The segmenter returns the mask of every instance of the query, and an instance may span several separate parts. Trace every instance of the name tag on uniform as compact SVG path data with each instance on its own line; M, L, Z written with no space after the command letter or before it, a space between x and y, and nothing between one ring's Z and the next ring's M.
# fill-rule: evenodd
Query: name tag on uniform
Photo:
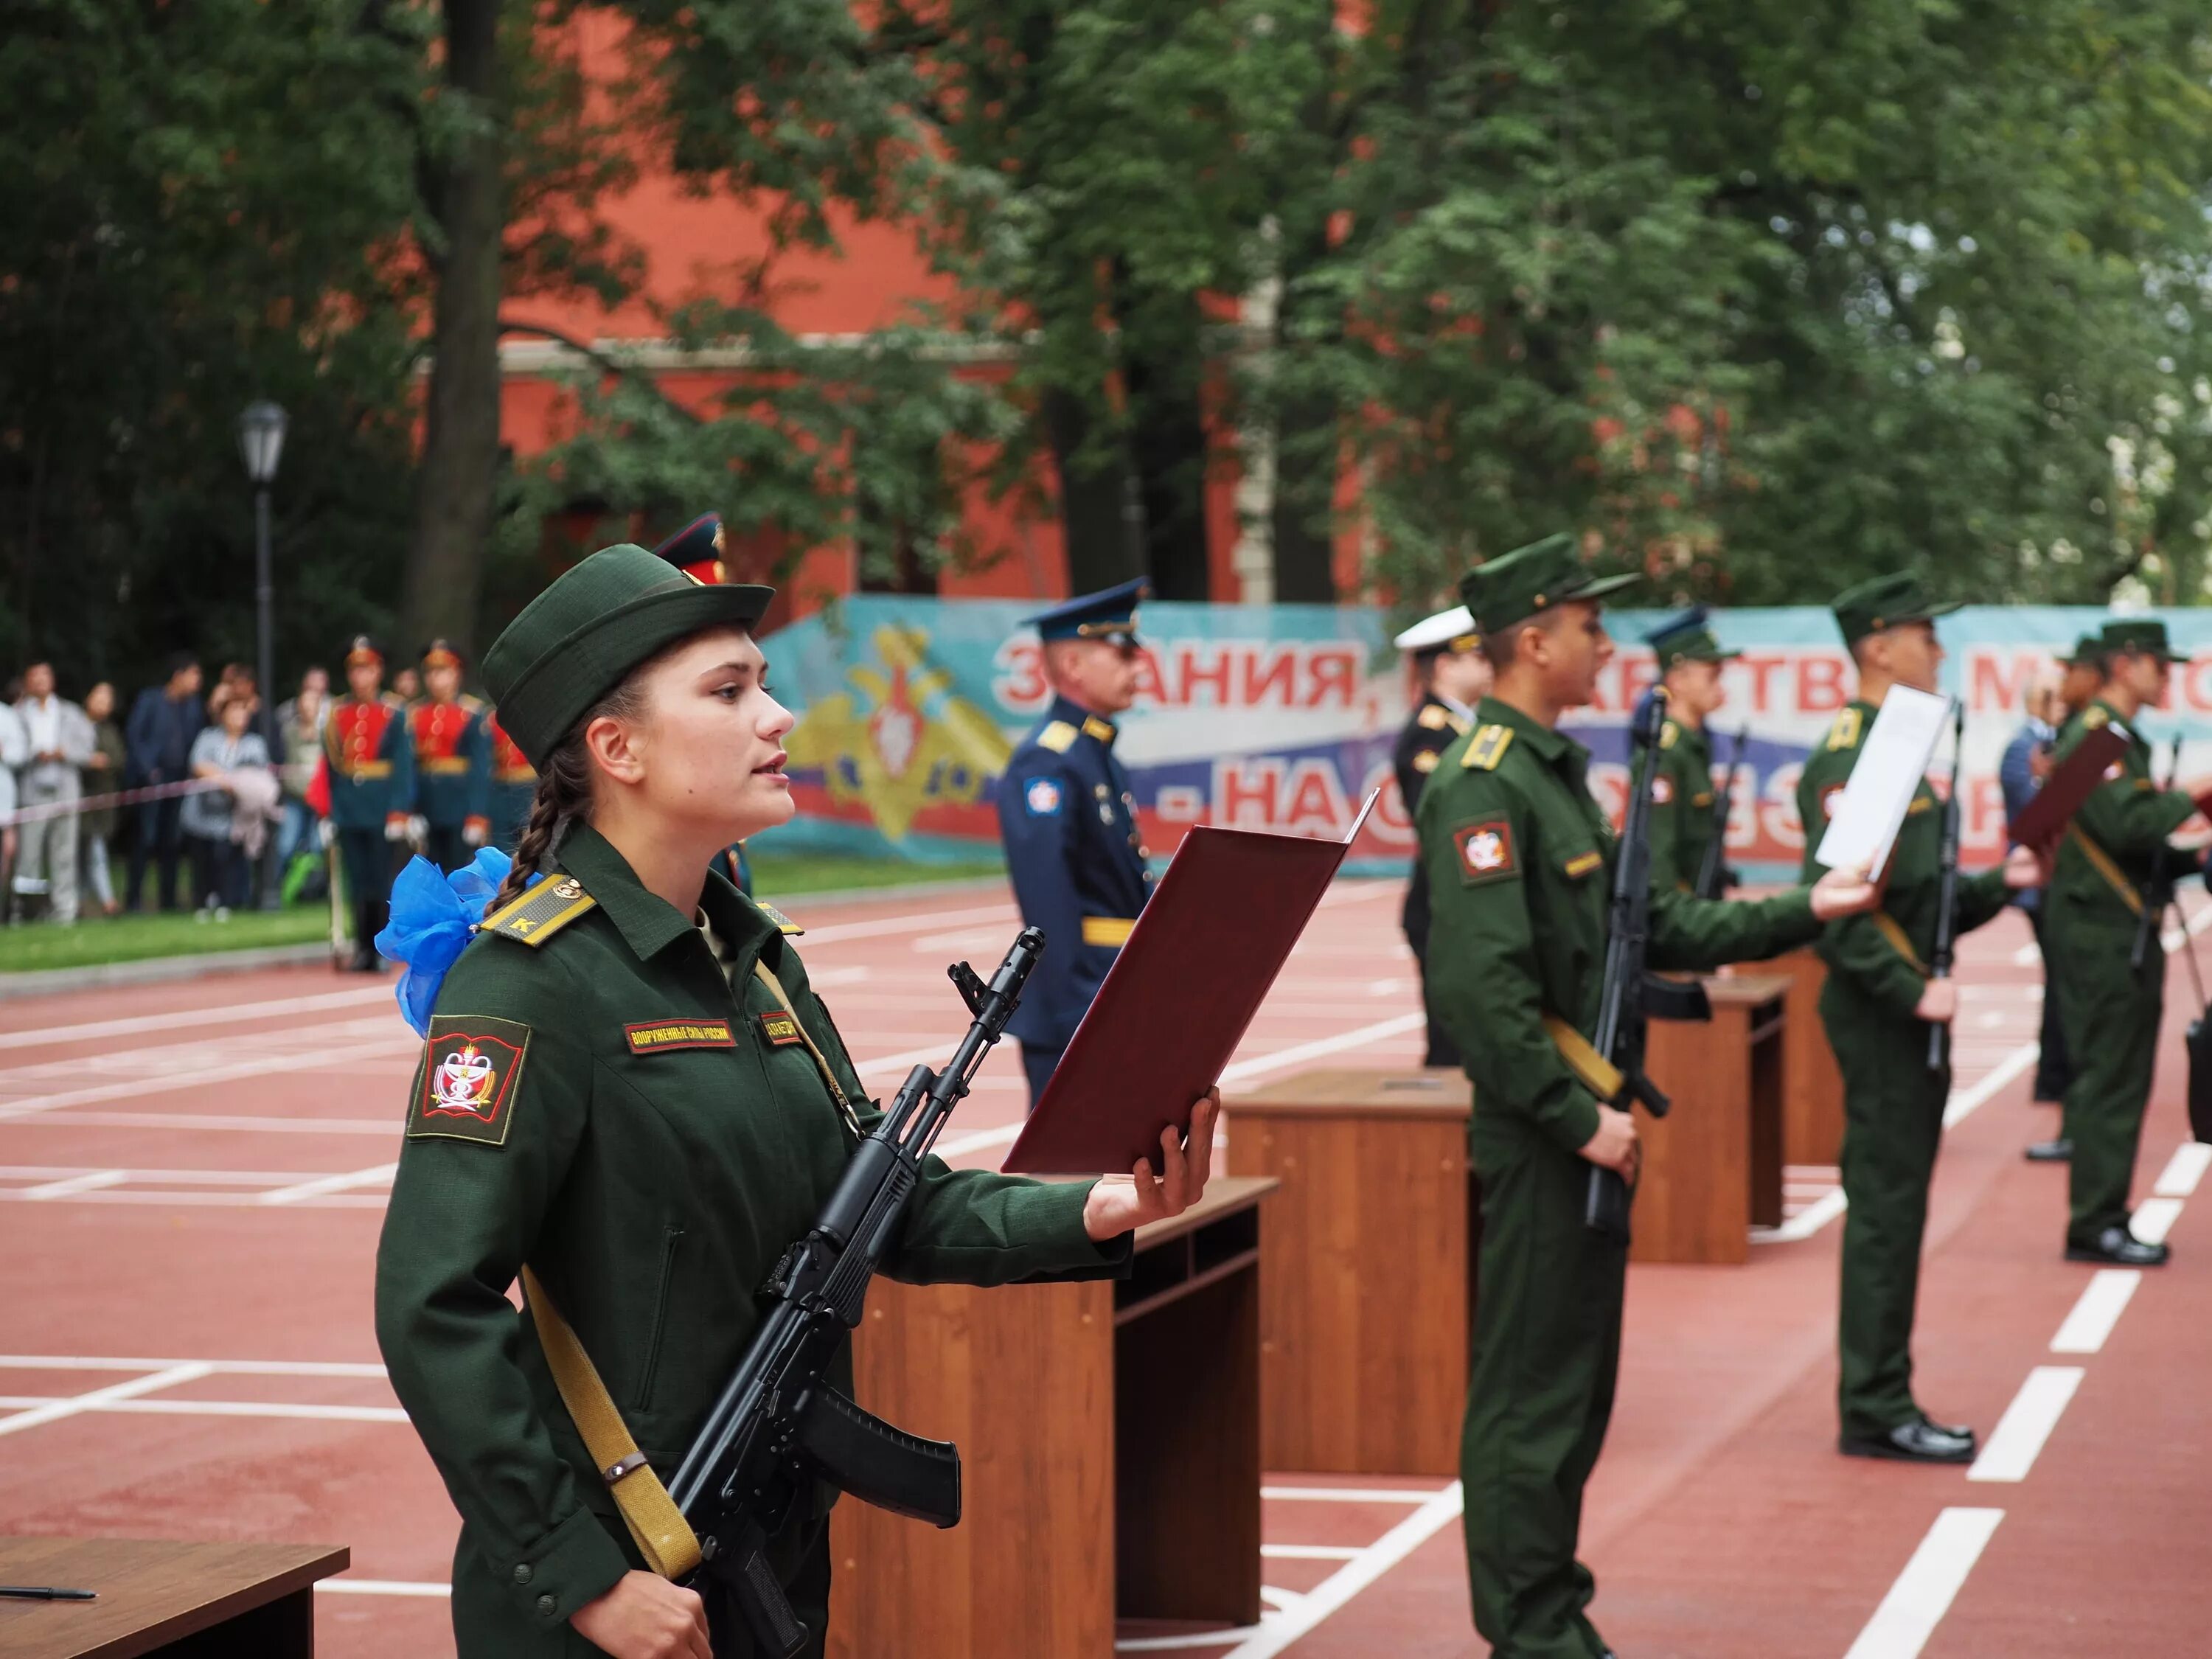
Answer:
M728 1022L689 1020L653 1022L628 1025L623 1029L632 1054L644 1054L670 1050L708 1048L735 1048L735 1041Z
M794 1014L783 1011L765 1012L759 1015L764 1038L772 1046L787 1046L803 1042L804 1035Z

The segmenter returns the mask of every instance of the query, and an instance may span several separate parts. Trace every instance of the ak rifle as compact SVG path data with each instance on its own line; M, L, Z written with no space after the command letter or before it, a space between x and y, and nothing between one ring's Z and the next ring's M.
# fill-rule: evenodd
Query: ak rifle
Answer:
M702 1567L726 1579L761 1650L776 1659L790 1659L810 1638L769 1566L767 1547L819 1480L875 1505L947 1528L961 1516L961 1461L955 1445L909 1435L866 1412L833 1386L829 1372L861 1317L868 1285L896 1243L929 1150L1018 1005L1024 981L1046 945L1041 931L1024 929L987 986L963 961L947 970L975 1018L942 1073L915 1066L873 1131L860 1141L811 1230L786 1251L761 1294L768 1308L751 1342L669 1484L670 1495L699 1540Z
M1962 699L1954 702L1954 765L1950 788L1943 807L1939 857L1939 893L1935 944L1930 964L1932 980L1946 980L1952 976L1955 953L1957 896L1961 834L1961 787L1963 781L1963 736L1964 703ZM1951 1024L1938 1021L1930 1024L1926 1062L1929 1072L1942 1071L1949 1062Z
M1593 1038L1586 1042L1564 1018L1547 1018L1547 1029L1570 1066L1603 1103L1625 1110L1639 1103L1656 1118L1666 1115L1671 1103L1644 1073L1647 1017L1688 1020L1711 1018L1710 1002L1701 984L1656 978L1646 972L1650 903L1650 799L1668 696L1658 689L1632 729L1632 773L1624 824L1617 846L1599 1014ZM1586 1194L1585 1225L1625 1246L1630 1240L1630 1190L1622 1176L1608 1169L1592 1168Z
M2154 856L2151 878L2142 892L2138 927L2130 955L2130 971L2139 974L2146 964L2154 933L2163 923L2167 906L2174 902L2170 850L2162 841ZM2183 738L2178 732L2172 742L2166 788L2170 792L2177 787Z
M1744 755L1750 727L1747 722L1736 733L1725 781L1716 798L1709 839L1692 890L1698 897L1709 900L1721 899L1735 882L1735 877L1725 863L1726 839L1735 788L1744 763Z

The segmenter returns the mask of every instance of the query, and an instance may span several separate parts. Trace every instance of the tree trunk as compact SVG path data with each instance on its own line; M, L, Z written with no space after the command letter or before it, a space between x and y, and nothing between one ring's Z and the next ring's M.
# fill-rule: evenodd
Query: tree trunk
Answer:
M1200 390L1201 319L1194 297L1177 301L1176 326L1162 333L1155 325L1141 332L1124 324L1124 371L1132 419L1132 457L1143 514L1145 561L1155 596L1164 600L1205 602L1212 598L1205 494L1207 440Z
M1334 549L1331 531L1337 460L1336 410L1329 398L1309 395L1285 399L1277 408L1276 460L1272 523L1276 602L1333 604L1338 599L1333 573Z
M471 651L491 525L500 449L501 382L497 350L505 209L498 93L498 0L445 0L447 88L469 102L485 124L429 167L438 199L428 204L446 238L438 260L433 336L434 358L426 400L423 446L402 596L403 638L393 647L410 652L431 637L444 636Z
M1080 453L1092 427L1092 414L1081 398L1060 387L1049 387L1042 396L1042 414L1060 480L1060 501L1070 594L1079 594L1115 585L1143 574L1141 529L1131 523L1132 510L1141 511L1131 499L1127 468L1117 455L1099 465Z

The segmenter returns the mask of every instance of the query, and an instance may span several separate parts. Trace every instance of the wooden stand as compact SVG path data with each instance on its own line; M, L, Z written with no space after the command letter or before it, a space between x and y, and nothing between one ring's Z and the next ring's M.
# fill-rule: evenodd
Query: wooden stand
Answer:
M1778 1225L1783 1218L1783 1038L1789 981L1780 976L1745 975L1705 981L1714 1017L1710 1023L1652 1021L1648 1029L1646 1069L1655 1085L1672 1099L1673 1109L1663 1121L1637 1114L1644 1146L1644 1167L1633 1207L1632 1261L1658 1262L1742 1263L1748 1259L1748 1230L1753 1224Z
M1790 977L1784 1046L1784 1158L1790 1165L1833 1166L1839 1164L1844 1124L1843 1083L1819 1012L1819 999L1827 975L1824 963L1809 949L1793 952L1762 967L1765 971Z
M0 1651L13 1659L226 1659L250 1654L258 1659L309 1659L313 1651L313 1584L349 1567L348 1549L284 1545L0 1536L0 1583L92 1589L100 1598L93 1602L0 1600Z
M1218 1177L1185 1215L1139 1231L1133 1274L1125 1281L989 1288L875 1283L855 1345L856 1395L869 1409L915 1434L955 1440L963 1449L964 1514L957 1528L941 1531L847 1498L832 1512L833 1587L829 1653L842 1659L1113 1659L1117 1617L1248 1626L1260 1616L1259 1314L1261 1200L1274 1182Z
M1467 1382L1480 1216L1466 1143L1473 1088L1457 1070L1395 1071L1325 1069L1304 1073L1225 1100L1230 1171L1280 1182L1270 1207L1268 1266L1261 1287L1261 1455L1268 1469L1449 1477L1455 1474Z

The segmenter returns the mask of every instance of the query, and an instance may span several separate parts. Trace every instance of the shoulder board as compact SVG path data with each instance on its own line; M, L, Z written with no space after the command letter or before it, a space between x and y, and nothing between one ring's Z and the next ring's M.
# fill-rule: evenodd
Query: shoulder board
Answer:
M404 711L410 705L395 693L389 691L380 694L380 702L385 706L396 710Z
M459 706L471 714L481 712L485 706L482 700L471 694L462 693L457 700Z
M1448 728L1451 723L1449 711L1440 705L1431 703L1422 706L1416 717L1416 722L1420 728L1430 731L1441 731Z
M2087 730L2099 729L2109 723L2110 715L2102 707L2091 706L2081 717L2082 726Z
M1039 747L1058 753L1067 751L1079 734L1076 726L1064 721L1054 720L1044 726L1038 732L1035 740Z
M1463 755L1462 764L1464 769L1494 770L1511 743L1514 734L1511 727L1493 724L1484 726L1477 731Z
M1116 728L1097 716L1087 716L1083 724L1082 729L1085 733L1102 743L1109 743L1117 734Z
M1671 750L1680 738L1680 727L1672 719L1663 721L1660 739L1660 746L1662 750Z
M597 905L597 901L590 896L573 876L560 875L538 883L517 899L485 916L480 926L481 932L500 934L536 948L567 925Z
M1414 754L1410 763L1414 772L1425 775L1434 771L1439 763L1441 757L1439 750L1424 749Z
M1858 744L1862 737L1863 717L1861 711L1856 708L1847 707L1838 714L1832 726L1825 746L1830 752L1854 749Z
M784 914L774 907L756 900L756 906L769 921L776 927L782 934L788 936L803 935L805 930L793 922Z

